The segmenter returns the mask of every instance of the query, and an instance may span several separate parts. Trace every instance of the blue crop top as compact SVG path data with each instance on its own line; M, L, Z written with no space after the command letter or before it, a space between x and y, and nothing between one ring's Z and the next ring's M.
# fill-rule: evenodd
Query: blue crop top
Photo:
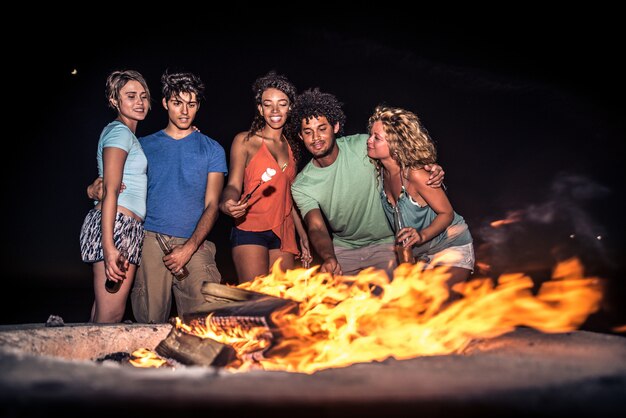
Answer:
M128 154L123 171L123 182L127 188L118 196L118 205L126 208L130 210L138 216L144 219L146 215L147 177L147 160L142 148L137 138L129 128L121 122L116 120L108 124L102 131L98 144L97 156L98 172L101 178L103 175L103 149L106 147L114 147L119 148L127 152Z

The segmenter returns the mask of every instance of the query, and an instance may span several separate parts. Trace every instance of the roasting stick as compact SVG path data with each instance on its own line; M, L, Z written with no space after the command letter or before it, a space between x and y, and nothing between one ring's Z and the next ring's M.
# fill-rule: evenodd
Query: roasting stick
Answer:
M245 196L239 203L239 204L243 204L247 202L251 197L254 192L259 188L261 184L268 182L276 173L276 170L275 170L271 168L267 168L265 172L262 174L261 179L254 189L247 194Z

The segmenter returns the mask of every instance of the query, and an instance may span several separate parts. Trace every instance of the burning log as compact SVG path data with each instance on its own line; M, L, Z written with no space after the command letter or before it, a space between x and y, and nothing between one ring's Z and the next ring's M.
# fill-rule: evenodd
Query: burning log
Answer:
M161 341L155 350L160 356L173 359L185 365L193 365L222 367L235 359L235 352L233 348L211 339L204 339L198 336L192 335L182 331L181 329L174 327L165 339Z
M263 355L280 337L278 330L271 318L274 313L297 312L298 305L296 302L259 293L212 283L205 283L202 289L210 308L202 312L184 314L183 319L155 349L159 355L173 359L187 365L224 366L234 361L238 356L248 360L261 359ZM229 345L223 344L227 340Z

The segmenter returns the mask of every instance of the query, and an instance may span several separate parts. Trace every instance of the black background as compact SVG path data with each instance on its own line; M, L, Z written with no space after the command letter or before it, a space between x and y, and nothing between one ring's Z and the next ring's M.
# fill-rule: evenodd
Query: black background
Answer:
M287 76L302 91L313 86L335 94L343 103L347 117L346 134L365 132L368 116L379 102L416 111L438 146L440 164L445 168L449 195L456 211L466 218L478 243L482 224L504 217L510 211L551 201L550 186L558 172L568 172L607 188L610 192L600 199L584 202L583 210L603 232L603 244L613 264L604 271L610 280L603 317L587 327L609 333L612 326L625 323L621 301L624 296L622 185L624 148L623 89L620 38L614 10L600 10L548 15L534 11L523 13L494 10L496 18L421 14L408 16L397 9L394 17L364 14L350 19L330 17L328 9L312 10L296 18L269 19L268 11L252 19L210 15L199 24L196 17L181 19L169 15L157 25L144 23L141 16L114 16L108 25L96 25L84 20L45 25L37 42L22 42L18 33L8 44L5 83L5 152L3 213L5 245L2 258L5 268L1 323L45 322L49 314L61 315L67 322L86 322L93 298L90 267L80 261L78 234L84 217L91 205L84 191L97 174L95 151L100 131L114 116L105 104L104 87L106 76L114 69L136 69L146 77L153 95L152 111L138 127L137 136L149 134L166 126L167 116L160 104L160 76L163 71L189 70L199 75L206 84L206 96L195 122L204 133L220 142L228 153L233 135L248 128L254 111L251 86L255 79L273 69ZM218 246L217 264L228 283L236 281L227 239L231 222L221 215L210 237Z

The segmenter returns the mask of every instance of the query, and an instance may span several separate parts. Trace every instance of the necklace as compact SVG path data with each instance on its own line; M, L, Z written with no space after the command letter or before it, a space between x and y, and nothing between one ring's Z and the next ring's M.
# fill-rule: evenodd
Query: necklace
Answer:
M258 132L254 134L260 137L265 140L274 141L275 141L275 139L263 135ZM289 163L286 162L280 167L282 172L284 172ZM286 142L287 142L287 140L285 136L281 132L281 139ZM277 157L272 154L272 155L277 162Z

